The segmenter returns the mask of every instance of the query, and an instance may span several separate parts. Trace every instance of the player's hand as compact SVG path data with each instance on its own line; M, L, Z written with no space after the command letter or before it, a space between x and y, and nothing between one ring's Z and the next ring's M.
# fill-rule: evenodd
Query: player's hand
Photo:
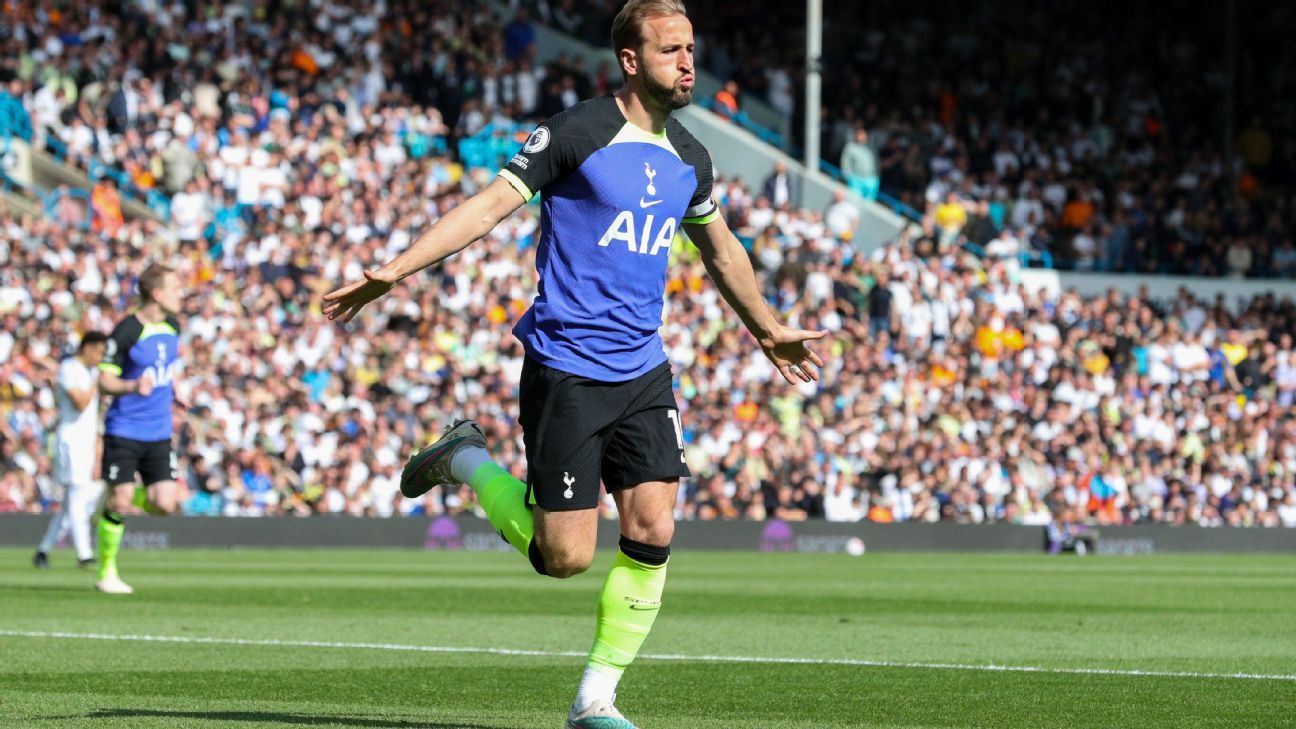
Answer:
M146 397L150 395L153 391L155 386L153 373L151 369L144 372L136 381L136 393L141 396Z
M340 318L345 322L350 322L363 306L389 292L396 282L395 277L380 271L364 271L364 280L346 285L323 296L325 304L322 311L331 321Z
M808 346L807 342L825 338L828 334L827 330L811 331L789 329L781 326L769 338L761 339L760 344L766 355L788 383L794 385L818 380L817 368L825 366L823 360Z

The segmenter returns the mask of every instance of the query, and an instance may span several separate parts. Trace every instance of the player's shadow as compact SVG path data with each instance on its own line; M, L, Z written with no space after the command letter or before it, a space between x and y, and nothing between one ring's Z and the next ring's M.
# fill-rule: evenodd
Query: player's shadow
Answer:
M214 712L129 709L101 709L87 714L85 718L94 719L149 718L178 720L183 719L246 722L262 725L284 724L299 725L320 725L390 729L501 729L496 725L490 725L456 722L427 722L372 718L341 715L319 715L277 712L237 711L218 711Z

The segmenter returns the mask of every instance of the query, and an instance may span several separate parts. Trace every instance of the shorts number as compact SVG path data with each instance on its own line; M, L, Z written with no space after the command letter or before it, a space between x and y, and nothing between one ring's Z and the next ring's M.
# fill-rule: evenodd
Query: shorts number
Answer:
M679 414L677 410L667 410L667 416L672 422L673 427L677 440L677 444L681 452L680 458L682 463L686 462L683 452L684 448L684 443L682 433L682 429Z

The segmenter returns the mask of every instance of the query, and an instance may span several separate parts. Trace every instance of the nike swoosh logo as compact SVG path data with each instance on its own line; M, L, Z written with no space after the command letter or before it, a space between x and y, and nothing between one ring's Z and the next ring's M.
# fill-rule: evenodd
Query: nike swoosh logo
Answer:
M639 202L641 208L646 208L663 202L663 200L646 201L642 196Z
M644 611L648 611L659 610L659 606L652 606L642 605L633 603L629 605L631 610Z
M430 465L433 462L449 449L463 439L463 437L456 437L438 447L432 452L426 455L425 459L418 466L409 476L409 480L417 479Z

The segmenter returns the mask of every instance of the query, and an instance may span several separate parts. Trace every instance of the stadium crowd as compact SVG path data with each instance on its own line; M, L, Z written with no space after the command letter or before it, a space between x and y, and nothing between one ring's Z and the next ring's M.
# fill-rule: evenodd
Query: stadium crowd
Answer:
M39 8L3 41L10 93L24 101L41 134L66 135L70 149L133 169L172 192L172 227L119 215L107 190L88 212L69 204L47 219L0 219L0 510L40 511L54 496L49 450L54 424L53 365L87 330L107 331L131 303L134 280L149 260L168 261L187 281L177 441L187 513L241 515L339 513L387 516L470 512L475 504L467 487L405 501L396 490L404 456L456 414L467 413L486 425L499 461L524 477L515 393L523 353L509 331L533 296L537 214L528 207L443 266L410 280L350 325L330 324L318 313L321 293L403 249L423 228L490 179L490 171L466 169L434 141L483 119L547 113L540 101L528 112L516 71L526 63L526 29L471 15L406 10L407 3L386 3L387 15L360 13L360 3L329 2L313 17L263 16L230 2L189 18L181 5L136 4L137 16L112 17L84 3L60 16ZM719 177L715 191L729 221L747 243L770 303L797 326L833 331L823 381L788 389L727 310L686 243L675 246L663 337L676 374L692 478L681 486L679 518L1047 523L1061 515L1108 523L1296 526L1295 309L1291 299L1258 298L1239 311L1183 293L1169 306L1141 297L1044 296L1021 285L1012 252L996 230L984 258L962 252L954 243L995 217L980 203L952 236L937 226L861 256L849 241L857 211L844 199L821 211L774 205L740 181ZM82 145L86 89L121 70L126 112ZM487 79L500 59L514 67L512 91L468 93L466 68ZM131 21L159 24L162 43L113 42ZM561 106L571 72L543 76ZM337 51L344 42L366 51L347 62ZM1009 196L1002 213L1010 221L1023 203ZM58 112L41 111L52 84Z
M1202 23L1200 16L1150 13L1115 2L1100 2L1083 13L1064 5L1019 1L961 8L938 4L887 1L825 5L823 84L824 116L819 132L824 158L852 177L905 203L931 220L943 234L982 247L993 244L1063 269L1241 277L1296 278L1296 251L1287 232L1296 227L1296 119L1292 105L1293 61L1284 49L1294 13L1281 3L1249 7L1238 12L1239 67L1254 70L1236 73L1236 119L1226 128L1227 49L1223 47L1224 8L1217 23ZM799 125L802 115L804 3L694 1L700 64L731 84L717 96L718 109L737 109L746 97L761 98ZM962 230L979 208L996 224Z

